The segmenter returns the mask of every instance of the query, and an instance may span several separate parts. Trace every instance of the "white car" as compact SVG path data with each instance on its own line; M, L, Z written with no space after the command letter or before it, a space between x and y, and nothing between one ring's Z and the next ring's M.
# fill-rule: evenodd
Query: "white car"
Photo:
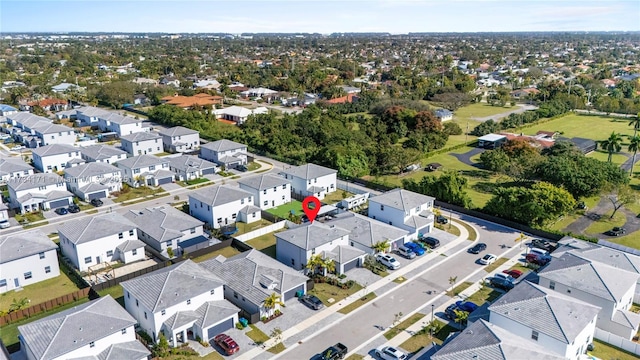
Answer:
M396 348L389 346L385 347L382 347L378 348L374 351L376 356L381 359L386 360L405 360L407 357L407 355L401 351Z
M0 220L0 229L5 229L10 227L10 224L8 220Z
M479 260L479 263L483 265L488 265L494 263L497 259L496 255L491 254L487 254Z
M386 254L380 253L376 255L376 260L384 265L388 268L392 270L394 270L398 269L401 265L393 256Z
M497 278L502 279L506 281L508 281L514 284L515 284L516 280L516 279L509 275L504 273L497 273L493 275L493 278Z

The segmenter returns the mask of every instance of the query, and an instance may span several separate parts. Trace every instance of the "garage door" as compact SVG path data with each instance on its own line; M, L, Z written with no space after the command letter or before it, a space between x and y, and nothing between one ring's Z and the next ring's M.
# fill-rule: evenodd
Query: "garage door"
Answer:
M211 339L217 335L224 332L229 329L233 328L234 324L233 323L233 318L226 320L220 324L214 326L208 329L207 334L207 339Z
M203 175L210 174L215 174L215 168L211 168L209 169L203 169L202 172Z
M167 177L167 178L158 179L158 185L160 185L167 184L172 182L172 178L171 177Z
M349 262L344 265L344 272L346 272L349 270L353 269L357 267L359 262L359 259L356 259Z
M105 191L101 191L103 192L99 192L91 194L88 195L89 200L104 198L108 197L107 196Z
M65 207L69 205L69 201L66 199L62 199L64 200L59 200L51 202L50 204L50 208L53 209L59 208L61 207Z
M304 293L304 285L301 285L284 293L283 300L286 301L295 297L297 291L303 291Z

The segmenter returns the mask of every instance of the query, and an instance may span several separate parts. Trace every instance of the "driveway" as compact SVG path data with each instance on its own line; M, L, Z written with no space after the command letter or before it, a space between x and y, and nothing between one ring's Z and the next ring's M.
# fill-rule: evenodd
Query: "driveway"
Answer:
M461 154L457 154L453 153L451 155L458 159L461 162L467 165L472 166L477 168L481 167L481 164L473 161L470 158L474 156L482 153L487 149L479 148L474 148L465 153Z
M166 191L169 192L176 190L183 188L182 187L176 183L172 182L173 183L169 183L161 185L160 186L161 188Z
M268 335L277 327L283 331L290 328L291 328L317 313L317 311L311 309L300 302L296 297L285 302L286 306L282 309L283 315L267 323L259 322L255 324L258 328Z
M514 113L522 113L529 110L534 110L538 108L538 107L532 105L526 104L517 104L518 109L511 110L501 113L489 116L483 117L472 117L471 119L482 122L487 122L485 121L492 120L497 121L510 115Z

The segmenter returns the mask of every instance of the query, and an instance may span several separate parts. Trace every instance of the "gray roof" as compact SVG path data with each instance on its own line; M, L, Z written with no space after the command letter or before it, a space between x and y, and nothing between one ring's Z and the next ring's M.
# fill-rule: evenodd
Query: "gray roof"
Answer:
M554 259L538 273L540 277L546 278L550 280L610 301L619 301L629 289L637 284L639 274L625 271L601 263L588 260L571 253L565 253L560 257Z
M498 326L482 320L478 320L470 325L447 343L430 358L433 360L523 360L523 354L526 354L525 358L541 360L558 360L565 359L564 356L556 355L539 344L529 339L521 338L506 330Z
M256 305L260 305L268 295L274 292L281 294L294 288L306 283L308 278L300 273L257 250L250 250L227 259L223 255L203 262L200 265L216 274L226 282L226 286ZM271 290L260 284L266 278L272 279L276 284L275 289Z
M0 236L0 263L4 264L11 261L58 248L56 244L42 232L38 230L34 230L26 232Z
M269 174L254 176L242 179L237 182L253 189L261 190L270 189L274 187L281 186L285 184L290 184L290 181L287 180L280 176Z
M239 213L246 214L251 214L262 211L260 210L262 209L258 207L253 205L247 205L239 210Z
M555 257L559 257L566 252L572 253L586 259L599 262L620 269L635 273L640 273L640 256L611 248L602 246L581 240L570 238L572 239L564 239L558 244L562 244L551 254Z
M51 156L56 155L68 153L76 152L80 151L80 149L71 145L65 144L52 144L33 149L31 152L41 157Z
M191 311L187 310L188 311L179 311L175 313L162 323L168 329L172 331L186 325L193 324L198 320L199 316L195 311Z
M365 252L361 250L354 247L342 245L338 245L330 251L323 251L323 258L327 258L331 259L340 264L344 264L353 260L366 254Z
M131 251L135 249L139 249L144 247L145 243L140 240L136 239L134 240L128 240L122 243L115 248L124 253Z
M433 219L429 219L425 217L419 216L413 215L415 216L410 216L404 223L404 225L406 225L416 229L419 229L424 227L431 223L433 223Z
M209 149L213 151L219 152L224 151L235 150L243 148L247 148L247 145L246 145L229 140L225 139L213 141L200 146L203 148Z
M33 167L24 162L21 158L17 157L8 157L0 159L0 177L6 175L17 172L21 172L27 170L32 170Z
M18 178L9 179L7 182L8 186L12 188L16 191L26 190L40 187L41 186L45 186L57 184L64 184L64 179L60 176L54 173L36 173L31 175L25 176ZM66 186L62 188L66 191Z
M117 164L118 167L126 167L132 169L147 167L156 165L160 165L164 163L169 163L168 159L164 159L153 155L144 154L142 155L134 156L129 158L118 161Z
M100 360L137 360L145 358L145 359L151 354L149 350L141 343L137 341L132 341L110 345L109 347L99 354L97 358Z
M171 128L166 129L162 129L159 133L160 135L171 136L178 136L195 134L199 134L199 132L195 130L190 129L180 126L176 126Z
M105 174L110 174L116 172L120 173L123 171L112 165L106 163L98 162L90 162L88 163L68 168L65 168L64 172L65 174L65 178L72 177L78 178L81 177L91 177L100 175Z
M186 172L191 172L204 169L208 169L213 168L218 166L215 163L202 159L196 156L182 154L184 155L169 158L170 167Z
M33 127L34 130L42 134L48 134L62 132L75 131L71 128L67 126L56 124L48 123L44 123Z
M640 323L640 314L635 313L627 310L616 310L613 315L612 321L623 326L627 328L635 331Z
M358 214L350 212L344 212L336 215L334 219L324 223L327 225L333 224L350 232L349 235L349 240L363 245L370 248L375 243L398 239L408 234L408 231L400 229L374 219Z
M501 297L489 307L489 311L500 315L534 330L547 335L566 344L571 344L582 331L595 319L601 308L576 299L563 294L531 283L527 281L522 281L516 287Z
M320 177L337 173L337 171L329 168L314 164L307 164L295 167L291 167L284 170L280 173L291 175L299 178L306 179L312 179Z
M87 106L89 107L84 107L76 109L75 110L76 112L89 117L95 117L101 115L105 115L111 114L111 112L107 110L95 107Z
M162 137L158 134L150 132L136 132L134 133L122 136L120 138L121 141L135 142L140 141L144 141L158 139L159 141Z
M217 276L189 259L179 263L121 283L121 286L154 313L160 310L165 309L180 303L186 302L187 300L211 291L224 285L224 282Z
M305 250L310 250L344 236L349 235L349 231L333 225L327 225L317 222L313 222L312 224L304 225L275 234L277 239L285 241Z
M109 113L107 114L99 114L98 116L100 119L119 124L128 124L142 122L142 120L129 116L125 116L115 113Z
M189 194L189 197L212 206L217 206L227 204L245 198L252 197L252 194L239 188L226 185L218 185L216 186L203 188Z
M369 198L369 201L404 211L405 213L409 213L413 209L417 207L430 202L433 203L435 198L410 191L402 189L396 188L380 195Z
M106 237L111 235L129 231L129 230L136 229L136 225L123 216L116 212L111 212L98 215L67 221L57 227L58 232L74 244L80 244L85 243Z
M200 328L206 328L232 316L240 311L240 309L230 302L226 300L221 300L219 301L210 301L205 303L195 310L199 317L196 323Z
M113 156L122 155L127 156L127 152L110 145L91 145L93 146L88 146L80 149L81 153L87 157L96 160L101 160L113 157Z
M120 334L121 330L135 325L137 321L109 295L106 296L33 322L18 327L20 334L34 354L37 359L44 360L62 357L68 353L86 346L91 342L97 341L113 334Z
M196 227L203 226L203 222L194 218L189 215L170 206L165 207L153 208L147 208L139 210L131 210L123 215L135 224L140 230L159 242L165 242L169 240L179 238L183 235L183 231Z

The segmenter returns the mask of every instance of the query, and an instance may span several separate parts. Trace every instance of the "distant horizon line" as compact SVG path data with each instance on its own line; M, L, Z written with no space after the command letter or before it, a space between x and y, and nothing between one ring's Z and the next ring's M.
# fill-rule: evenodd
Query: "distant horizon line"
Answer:
M98 31L90 31L71 30L67 31L0 31L0 36L16 34L17 35L40 34L48 35L73 34L152 34L175 35L258 35L266 34L301 35L322 35L345 34L373 34L396 35L425 34L483 34L487 33L496 34L538 33L560 33L564 34L569 33L640 33L640 30L550 30L546 31L542 30L537 30L497 31L464 31L460 32L452 31L443 32L433 31L420 31L396 33L385 31L370 32L366 31L361 32L347 31L338 31L329 33L311 32L243 32L239 33L235 32L168 32L146 31L124 32Z

